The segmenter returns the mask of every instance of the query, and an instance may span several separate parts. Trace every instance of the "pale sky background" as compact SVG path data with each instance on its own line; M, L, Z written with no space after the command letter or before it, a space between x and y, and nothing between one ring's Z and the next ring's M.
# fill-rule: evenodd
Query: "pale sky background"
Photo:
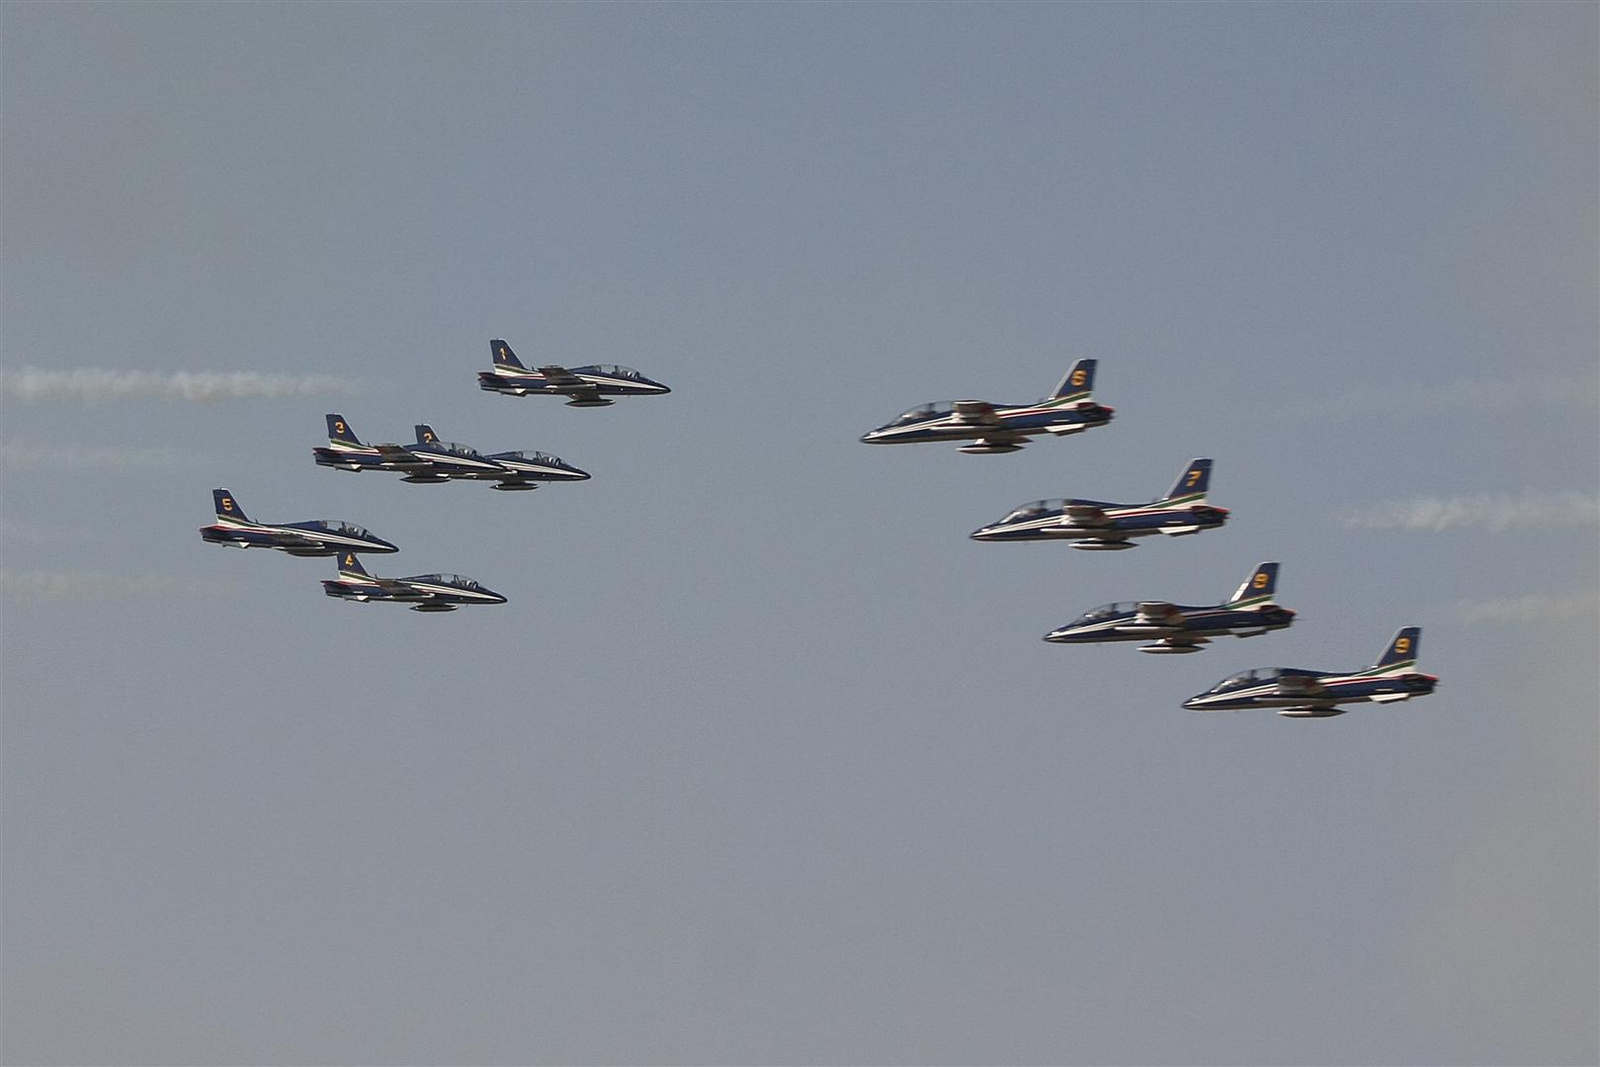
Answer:
M1591 4L1049 5L6 5L0 8L0 405L3 1059L31 1064L1036 1063L1087 1064L1593 1064L1597 1049L1597 492L1597 7ZM253 518L351 520L402 546L377 573L463 572L511 602L439 617L323 597L333 563L204 545L213 486L229 486ZM967 532L1038 496L1147 500L1199 455L1215 457L1213 501L1234 510L1225 530L1114 554L970 542ZM926 399L1033 400L1079 356L1096 356L1110 427L1003 457L859 445L861 432ZM1434 697L1321 722L1182 712L1179 702L1232 671L1265 665L1358 669L1405 623L1424 626L1421 666L1444 680ZM1219 600L1262 559L1278 559L1294 629L1180 658L1043 644L1043 633L1105 600ZM518 495L314 467L330 409L370 440L407 440L416 421L487 451L542 448L594 473L593 481ZM478 391L494 335L531 359L632 364L675 391L594 411ZM181 392L176 372L233 377Z

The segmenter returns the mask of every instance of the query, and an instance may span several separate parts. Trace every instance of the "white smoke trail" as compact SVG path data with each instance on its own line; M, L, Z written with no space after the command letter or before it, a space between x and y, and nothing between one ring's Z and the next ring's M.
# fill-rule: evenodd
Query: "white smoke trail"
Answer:
M1484 494L1451 498L1428 497L1388 503L1345 518L1346 524L1357 528L1424 532L1440 532L1463 527L1473 527L1496 533L1535 527L1580 527L1600 525L1600 497L1576 491L1528 494L1521 497L1496 496Z
M0 395L30 402L68 401L89 404L128 399L162 399L205 403L237 399L268 399L353 393L356 386L346 379L320 375L300 376L266 375L251 371L231 372L163 372L84 369L53 371L28 367L16 372L0 372Z
M1600 590L1588 590L1570 593L1537 593L1480 601L1462 601L1456 608L1460 621L1466 625L1493 624L1529 624L1542 621L1551 622L1573 621L1600 613Z
M77 572L17 572L0 570L0 596L20 600L76 601L146 597L176 592L191 584L150 576L126 576Z

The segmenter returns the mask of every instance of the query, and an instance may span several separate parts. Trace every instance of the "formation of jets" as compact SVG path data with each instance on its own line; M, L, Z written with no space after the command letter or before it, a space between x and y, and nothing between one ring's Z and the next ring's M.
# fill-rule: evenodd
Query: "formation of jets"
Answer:
M208 543L274 549L296 556L337 556L338 577L321 582L326 596L347 600L399 602L418 612L450 612L466 604L504 604L508 598L465 576L439 573L393 578L374 576L359 562L359 553L396 553L397 546L352 523L325 519L270 525L248 519L230 489L214 489L215 522L199 530ZM1159 534L1177 537L1222 527L1231 512L1207 502L1213 459L1192 459L1166 496L1134 505L1076 498L1033 500L969 535L979 541L1063 540L1077 549L1111 551L1135 547L1132 539ZM1290 627L1297 613L1275 602L1279 562L1261 562L1228 601L1203 607L1151 600L1103 604L1044 636L1052 644L1140 641L1139 651L1154 654L1193 654L1219 636L1251 637ZM1402 627L1374 666L1344 674L1283 667L1261 668L1233 675L1182 703L1190 711L1225 711L1265 708L1292 718L1325 718L1344 714L1343 704L1400 702L1432 693L1440 679L1415 670L1421 628ZM958 450L972 455L1016 452L1031 435L1072 435L1109 423L1114 410L1092 400L1096 360L1076 361L1051 395L1031 405L1000 405L974 400L921 405L860 437L865 444L970 441ZM419 423L412 444L364 444L341 413L326 414L328 445L313 448L316 464L338 470L398 472L406 482L491 481L496 490L527 491L547 482L587 480L590 474L545 452L511 451L484 454L466 445L442 441L429 424ZM661 395L671 390L630 368L613 365L525 367L502 338L490 341L494 369L478 372L480 389L510 395L557 395L576 407L609 406L620 396Z
M1017 507L1001 519L972 531L970 538L981 541L1063 540L1076 549L1112 552L1135 547L1134 539L1159 534L1175 537L1221 528L1229 520L1230 510L1207 503L1213 459L1192 459L1168 493L1147 503L1127 504L1075 498L1041 499ZM1194 606L1154 600L1111 603L1092 609L1043 637L1048 643L1071 644L1136 641L1141 652L1156 654L1194 654L1218 636L1256 637L1292 626L1297 613L1275 602L1279 562L1261 562L1228 601L1214 605ZM1030 435L1069 435L1110 422L1113 410L1092 400L1096 360L1075 362L1053 394L1032 405L999 405L973 400L921 405L860 437L865 444L971 440L958 450L972 455L1016 452ZM1376 665L1347 675L1294 668L1263 668L1234 675L1182 704L1195 712L1271 708L1291 718L1324 718L1344 714L1341 704L1364 702L1386 704L1432 693L1439 679L1414 670L1421 628L1408 625L1395 636Z
M505 603L508 598L463 575L436 573L387 579L369 574L358 560L359 552L393 553L399 548L350 523L317 519L275 526L249 521L229 489L214 489L215 522L199 530L204 541L225 545L275 548L295 556L338 556L338 578L322 581L326 596L361 602L384 601L404 604L419 612L449 612L463 605ZM507 491L531 491L543 483L589 480L590 474L544 451L507 451L484 454L467 445L442 441L428 423L415 424L413 444L361 442L342 413L326 414L328 445L312 448L316 465L352 472L372 470L400 473L404 482L427 484L459 480L493 482L492 489ZM495 370L478 373L482 389L521 396L532 393L565 396L572 407L596 407L614 404L614 397L668 394L671 390L632 369L614 365L592 365L572 369L548 364L532 371L523 366L502 339L491 341Z
M425 484L457 480L495 480L494 490L523 491L539 488L537 482L587 480L590 474L544 452L507 451L485 455L468 446L440 440L428 424L415 425L416 442L407 446L393 443L368 445L358 438L343 415L329 412L326 416L329 444L312 448L316 464L346 471L380 470L401 473L405 482Z

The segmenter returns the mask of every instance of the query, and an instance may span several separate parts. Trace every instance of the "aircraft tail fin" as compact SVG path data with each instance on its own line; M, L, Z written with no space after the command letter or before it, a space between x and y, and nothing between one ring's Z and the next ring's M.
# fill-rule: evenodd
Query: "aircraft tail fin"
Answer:
M438 441L437 435L429 424L415 424L414 429L416 437L416 442L424 444L431 444Z
M348 422L342 414L336 413L326 413L326 419L329 442L338 445L345 445L358 448L365 447L350 427Z
M338 570L341 577L370 581L371 577L360 562L359 557L355 552L347 550L338 557Z
M1384 675L1409 673L1414 670L1420 644L1420 626L1408 626L1400 629L1387 646L1377 663L1370 669L1369 673Z
M1279 567L1279 562L1262 562L1255 569L1252 574L1238 589L1225 606L1235 609L1244 609L1264 606L1273 602L1276 586Z
M1053 403L1085 401L1091 398L1097 362L1096 358L1079 359L1071 367L1048 399Z
M524 370L528 369L520 361L506 341L502 339L492 339L490 343L493 361L496 366L514 370Z
M225 488L215 488L213 492L215 513L218 519L225 520L232 520L247 523L251 522L243 511L232 492Z
M1172 488L1158 503L1164 506L1189 506L1204 503L1207 495L1213 460L1209 458L1196 458L1189 463Z

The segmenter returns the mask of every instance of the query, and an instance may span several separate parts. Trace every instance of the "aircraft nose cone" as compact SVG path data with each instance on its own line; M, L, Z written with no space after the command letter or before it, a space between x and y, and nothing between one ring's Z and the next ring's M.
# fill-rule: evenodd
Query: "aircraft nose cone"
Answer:
M1204 704L1200 698L1195 698L1191 698L1183 702L1182 707L1188 710L1203 710Z
M985 541L994 540L996 531L994 527L986 526L976 530L969 534L969 537L974 540Z
M879 438L880 430L870 430L858 439L863 443L876 443Z

